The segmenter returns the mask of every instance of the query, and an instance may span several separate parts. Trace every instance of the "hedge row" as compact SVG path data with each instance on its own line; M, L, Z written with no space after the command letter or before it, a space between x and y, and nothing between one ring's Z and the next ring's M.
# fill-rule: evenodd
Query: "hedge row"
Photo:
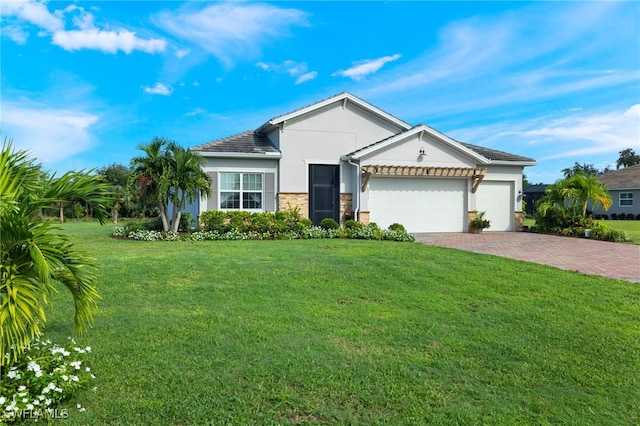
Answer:
M163 232L156 229L154 223L148 224L130 223L122 227L115 227L113 233L114 237L134 240L155 241L247 240L304 239L339 238L399 241L415 241L415 237L407 232L401 224L393 224L387 229L380 229L374 222L366 225L350 220L342 227L333 219L324 219L319 226L313 226L309 219L301 217L297 210L287 211L252 213L240 211L205 211L200 218L200 229L195 231L189 230L181 233Z

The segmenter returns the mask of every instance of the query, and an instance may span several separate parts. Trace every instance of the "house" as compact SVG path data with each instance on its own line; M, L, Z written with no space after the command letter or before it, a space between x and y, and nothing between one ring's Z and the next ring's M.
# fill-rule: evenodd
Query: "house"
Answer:
M626 217L631 214L635 217L640 214L640 164L632 166L598 175L597 179L606 185L612 200L611 208L605 212L601 206L593 211L594 216L605 214L611 216L615 213L619 218L621 214Z
M485 211L493 231L513 231L521 228L522 175L524 166L536 165L533 159L457 141L423 124L414 126L349 93L343 93L271 119L255 129L190 148L206 158L205 170L212 178L212 196L201 201L197 211L238 209L253 212L283 210L296 208L315 224L328 217L343 223L345 212L352 212L359 221L365 223L374 222L383 228L395 223L402 223L409 232L464 232L469 230L469 222L477 211Z
M545 190L551 185L543 184L536 184L532 185L529 185L523 189L523 195L526 202L526 208L525 212L530 216L535 216L537 208L537 203L545 194Z

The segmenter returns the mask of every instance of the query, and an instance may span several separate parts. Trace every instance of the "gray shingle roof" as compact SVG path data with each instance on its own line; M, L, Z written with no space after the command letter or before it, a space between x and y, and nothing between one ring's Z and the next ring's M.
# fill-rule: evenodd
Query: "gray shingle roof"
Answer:
M253 129L242 133L219 139L200 145L190 148L193 150L207 153L231 153L254 154L279 153L279 152L267 137L257 133Z
M505 152L471 144L462 142L457 142L469 149L483 156L488 159L495 161L503 161L526 162L534 162L534 159Z
M640 164L638 164L617 170L601 174L597 176L598 180L606 184L609 189L624 188L624 189L635 188L640 188Z

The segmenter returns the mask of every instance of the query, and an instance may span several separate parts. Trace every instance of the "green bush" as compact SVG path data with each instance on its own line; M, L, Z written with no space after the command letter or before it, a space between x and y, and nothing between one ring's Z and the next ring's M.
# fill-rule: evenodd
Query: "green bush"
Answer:
M405 227L401 224L397 223L392 223L388 228L389 230L394 231L406 231Z
M230 228L226 220L227 217L226 212L217 210L207 210L200 215L200 224L201 228L207 231L227 232Z
M345 223L345 228L348 230L356 230L361 229L365 226L363 224L354 220L347 220Z
M340 226L337 221L336 221L332 218L325 218L323 219L322 219L319 225L321 229L332 229L336 230L340 228Z

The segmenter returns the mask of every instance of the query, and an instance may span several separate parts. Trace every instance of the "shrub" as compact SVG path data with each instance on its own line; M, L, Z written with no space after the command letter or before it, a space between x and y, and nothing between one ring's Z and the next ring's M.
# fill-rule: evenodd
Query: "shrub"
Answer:
M627 215L626 213L626 220L634 220L635 217L634 216L632 213L628 213Z
M83 358L91 351L90 347L80 348L71 339L65 347L54 344L49 340L36 339L31 344L30 348L20 355L16 362L11 363L2 369L3 374L0 378L0 423L11 422L25 418L37 420L49 420L55 415L64 416L65 412L54 411L59 403L70 398L75 391L85 386L95 377L84 363Z
M611 216L612 221L613 220L617 220L618 219L618 215L615 213L614 212Z
M610 217L606 214L602 214L601 217L604 220L608 220L609 218Z
M345 228L349 230L354 230L363 228L364 225L361 223L354 220L347 220L345 223Z
M638 214L635 216L635 220L640 220L640 214Z
M401 224L397 223L392 223L388 228L389 230L394 231L405 231L405 227Z
M321 228L326 229L332 229L336 230L340 228L340 226L337 221L336 221L332 218L326 218L322 219L319 225Z
M207 210L200 215L200 225L202 229L209 231L225 232L228 230L227 224L225 224L226 214L225 212L217 210Z

